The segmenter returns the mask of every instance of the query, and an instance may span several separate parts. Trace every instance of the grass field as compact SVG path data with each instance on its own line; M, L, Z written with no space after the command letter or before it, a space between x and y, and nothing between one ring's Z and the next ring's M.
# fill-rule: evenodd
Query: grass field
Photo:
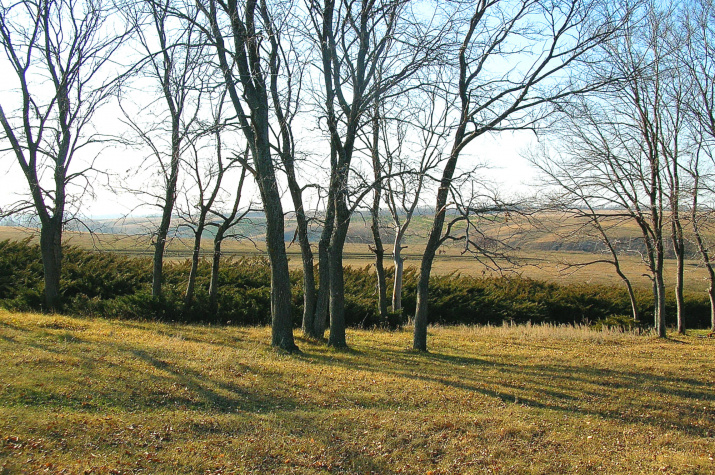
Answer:
M506 275L519 274L530 278L564 284L573 283L588 283L622 285L611 264L601 263L579 268L569 266L605 257L597 254L569 251L550 251L525 249L515 254L518 265L502 262ZM87 249L92 249L136 256L151 256L153 248L147 236L132 236L111 234L67 233L63 235L65 243ZM497 274L469 254L462 254L462 248L446 246L443 254L437 255L432 269L435 274L442 275L455 272L477 276ZM695 260L687 260L685 270L686 291L691 292L707 292L706 270ZM344 264L356 267L371 266L375 257L370 251L367 244L348 243L345 247ZM223 246L223 253L227 256L238 256L257 255L265 253L265 242L260 242L226 240ZM650 288L650 281L646 275L647 270L638 256L623 256L622 263L625 272L636 286ZM191 254L191 243L187 240L174 239L170 242L166 254L166 260L187 260ZM37 238L34 232L20 228L0 226L0 240L9 239ZM403 253L407 266L419 267L424 246L412 244ZM298 244L288 245L289 265L296 270L301 267L300 250ZM675 279L675 261L669 258L666 262L666 285L673 286ZM210 240L203 240L202 245L202 255L207 258L212 254L212 244ZM385 265L390 266L388 245Z
M270 329L196 326L81 319L0 311L0 473L413 473L715 473L715 340L692 335L661 340L649 335L597 332L585 328L527 327L441 328L430 329L431 354L409 352L410 331L391 332L348 331L349 351L335 351L319 343L298 339L303 354L289 356L268 348Z

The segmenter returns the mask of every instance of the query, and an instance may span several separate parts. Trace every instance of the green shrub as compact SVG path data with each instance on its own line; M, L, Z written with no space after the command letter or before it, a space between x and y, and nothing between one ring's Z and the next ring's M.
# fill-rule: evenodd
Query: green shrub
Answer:
M163 294L159 299L151 296L152 261L147 258L135 258L68 247L65 252L61 280L62 310L68 313L116 318L254 325L270 324L270 265L265 257L226 259L221 265L217 303L213 308L208 295L211 262L202 259L198 269L194 302L190 308L185 308L183 298L191 262L165 262ZM532 323L619 325L630 324L621 316L631 314L627 293L622 287L584 284L564 286L520 277L479 278L456 274L432 277L430 289L429 306L430 322L442 324L499 324L503 322ZM18 310L41 310L43 282L39 246L26 241L0 241L0 306ZM406 316L414 315L418 275L415 269L409 267L404 274L403 311L389 314L387 322L380 321L377 303L377 280L371 266L345 269L345 316L347 325L366 327L384 326L395 328L405 323ZM709 305L705 295L686 295L686 325L690 328L709 326ZM300 271L291 271L294 324L300 325L302 313L302 276ZM637 291L642 322L652 324L652 293L642 289ZM668 295L666 309L670 318L674 319L675 305L672 293ZM392 287L393 269L387 269L388 289Z

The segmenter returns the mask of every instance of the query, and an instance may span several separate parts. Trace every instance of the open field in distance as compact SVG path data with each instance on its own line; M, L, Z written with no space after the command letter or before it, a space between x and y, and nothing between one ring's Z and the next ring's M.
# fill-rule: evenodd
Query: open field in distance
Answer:
M715 340L693 335L662 340L649 336L566 327L431 328L431 354L409 352L411 332L348 331L349 352L298 339L303 354L287 355L269 349L269 328L217 327L84 319L0 311L0 472L68 473L421 473L713 473L715 452Z

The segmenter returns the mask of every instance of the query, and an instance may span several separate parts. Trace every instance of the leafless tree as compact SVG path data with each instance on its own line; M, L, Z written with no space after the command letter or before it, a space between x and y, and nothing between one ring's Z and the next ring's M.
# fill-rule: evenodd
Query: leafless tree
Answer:
M239 168L241 162L245 162L245 158L241 159L226 155L222 135L232 131L223 114L225 102L225 89L222 89L212 106L213 119L199 126L204 132L190 138L191 150L182 157L186 171L186 175L190 184L183 197L186 202L185 208L177 207L179 217L183 222L180 226L189 228L193 235L192 255L191 264L184 300L185 308L189 310L193 301L196 277L200 258L201 242L206 227L212 225L219 230L227 223L234 226L247 169L243 167L236 194L233 200L234 211L219 224L213 222L211 218L222 203L221 196L226 194L224 187L233 169ZM218 273L218 261L212 266L212 278L214 268ZM220 256L220 238L218 243Z
M191 147L190 136L197 133L195 126L201 111L204 82L209 69L206 64L199 31L192 22L181 23L171 12L177 7L173 0L138 0L127 5L123 11L136 28L141 52L138 89L148 87L158 89L158 98L131 108L129 94L146 99L147 95L135 94L134 88L126 88L120 97L125 122L133 133L134 139L124 139L151 152L140 167L130 171L132 180L137 180L145 170L158 171L159 180L154 191L144 184L138 188L129 188L129 191L152 201L161 211L159 224L152 232L153 258L152 295L156 297L162 296L163 258L176 203L182 154ZM194 7L185 13L195 18L198 12Z
M609 39L621 29L627 8L600 0L582 0L545 2L528 0L509 2L497 0L479 0L464 3L460 10L469 16L460 32L461 45L451 63L456 65L458 81L455 85L459 99L455 113L458 119L448 160L445 165L436 199L435 216L421 265L418 285L413 348L422 351L427 351L428 300L429 282L433 259L444 238L446 214L453 180L460 156L466 147L480 136L492 132L535 128L541 119L550 113L548 105L575 94L591 89L595 86L570 73L578 66L590 60L590 52Z
M354 2L346 0L309 0L308 5L313 29L320 55L320 71L322 75L322 104L331 150L331 174L328 195L328 214L333 214L329 249L330 315L330 333L328 345L345 348L345 303L343 271L343 250L350 222L352 208L349 204L349 190L350 174L357 138L361 129L368 123L376 98L385 96L397 85L411 77L433 57L443 37L431 26L419 21L418 16L411 13L409 1L370 0Z
M555 150L540 146L526 157L540 170L544 178L543 185L548 191L548 197L544 207L546 213L554 213L555 217L540 220L542 227L551 231L555 229L560 230L559 237L563 240L587 237L596 239L602 243L608 256L583 262L563 262L564 270L576 270L592 265L602 263L610 264L625 286L629 297L633 321L637 323L640 319L637 300L630 279L625 273L621 264L621 255L625 252L635 252L631 249L624 249L614 236L613 232L632 219L631 213L602 207L610 203L603 199L602 189L597 186L598 182L584 176L584 170ZM563 226L568 221L574 222L574 226Z
M678 56L682 70L687 72L688 90L687 111L692 119L694 139L697 145L687 171L692 180L691 200L691 223L694 236L703 263L708 272L709 288L708 292L711 306L711 330L715 333L715 272L713 268L712 254L705 232L712 217L713 211L707 196L712 196L712 169L713 163L712 148L715 137L715 5L709 0L702 0L691 3L683 16L679 25L685 38L685 47L681 49Z
M1 146L3 151L13 155L27 182L29 196L0 211L0 216L26 212L35 213L41 225L40 242L44 274L44 299L47 310L56 310L60 303L60 275L62 263L61 238L68 211L75 211L84 195L92 190L92 182L97 171L93 157L83 161L82 155L97 153L92 147L101 141L92 124L102 105L106 103L121 77L117 65L121 63L114 56L128 34L119 23L109 20L113 9L111 5L100 0L25 0L0 5L0 43L6 58L4 72L13 76L17 88L0 99L0 121L4 135Z
M291 285L284 236L285 229L283 209L273 157L271 126L271 99L270 85L271 77L279 65L274 63L276 57L280 57L280 52L276 50L281 37L275 20L286 7L287 3L250 0L243 2L232 0L226 2L215 0L202 0L195 3L201 12L201 27L213 50L237 118L247 140L266 218L266 243L271 269L272 345L287 351L297 351L293 336L291 302Z
M394 279L392 297L392 309L394 313L401 310L404 267L404 258L402 254L412 219L431 185L438 182L439 168L446 158L444 152L452 128L451 105L455 97L450 95L443 82L433 78L427 84L411 94L412 103L403 108L398 107L393 116L405 116L393 122L392 128L388 121L383 121L384 163L385 172L393 177L385 182L385 201L391 217L394 236L392 257L394 264Z
M684 248L680 210L681 161L685 148L682 144L686 130L683 124L683 99L677 64L669 60L675 56L672 43L672 13L652 5L645 5L641 15L630 25L626 35L610 44L599 67L612 68L610 74L622 78L614 87L583 98L569 112L561 136L568 151L568 159L559 165L561 170L571 166L571 181L588 190L587 198L593 207L597 202L615 208L634 221L640 229L646 248L644 258L654 285L654 301L655 327L661 338L666 335L664 270L666 225L671 224L671 237L678 260L677 286L679 317L679 329L683 331L682 275Z

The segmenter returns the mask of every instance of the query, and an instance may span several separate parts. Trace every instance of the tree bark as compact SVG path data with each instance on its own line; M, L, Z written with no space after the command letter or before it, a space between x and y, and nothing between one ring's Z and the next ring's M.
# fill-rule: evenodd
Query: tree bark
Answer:
M404 258L402 258L401 254L403 247L401 244L402 240L402 234L398 231L395 238L393 252L394 272L394 276L392 300L392 312L399 312L402 308L402 293L404 269Z
M61 239L62 235L62 226L60 221L55 216L47 222L42 224L40 232L40 244L44 275L44 300L46 311L53 312L60 309L60 286L62 255Z
M345 302L344 287L343 254L344 245L350 222L350 212L347 205L343 189L336 194L335 215L335 223L330 242L329 255L330 300L329 304L330 314L330 333L327 345L339 348L347 348L346 339Z
M329 315L330 287L330 240L334 225L334 202L330 200L327 207L324 225L318 247L319 259L318 272L319 270L319 287L317 295L314 321L315 333L316 338L323 338L327 327Z
M213 255L209 288L209 297L210 307L215 314L218 309L217 300L219 280L219 276L221 252L221 246L223 238L223 231L219 229L214 237L213 248Z
M202 210L202 216L200 217L200 221L195 231L193 248L190 272L189 273L187 285L184 298L184 303L185 311L189 310L193 303L193 299L195 291L195 283L200 257L201 238L203 233L204 227L205 215Z

